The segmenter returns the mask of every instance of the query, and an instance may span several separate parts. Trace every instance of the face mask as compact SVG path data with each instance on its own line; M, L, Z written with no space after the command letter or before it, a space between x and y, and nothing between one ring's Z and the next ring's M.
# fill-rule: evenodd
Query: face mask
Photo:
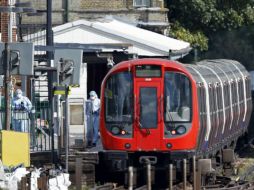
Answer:
M22 94L17 94L17 98L20 99L22 96Z
M95 96L90 97L91 100L94 100L95 98Z

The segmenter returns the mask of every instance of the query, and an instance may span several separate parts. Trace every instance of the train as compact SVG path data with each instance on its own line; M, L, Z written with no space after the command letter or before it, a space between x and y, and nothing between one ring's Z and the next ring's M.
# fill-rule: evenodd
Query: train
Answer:
M177 61L153 58L127 60L114 66L107 74L102 82L101 89L100 132L104 150L100 154L101 159L107 164L108 170L117 171L125 171L129 165L137 167L148 160L156 167L164 168L169 164L177 160L188 159L195 155L197 158L209 158L220 154L221 150L229 148L234 149L237 141L240 137L246 134L252 110L251 87L250 76L246 69L238 61L223 59L205 60L191 64L184 64Z

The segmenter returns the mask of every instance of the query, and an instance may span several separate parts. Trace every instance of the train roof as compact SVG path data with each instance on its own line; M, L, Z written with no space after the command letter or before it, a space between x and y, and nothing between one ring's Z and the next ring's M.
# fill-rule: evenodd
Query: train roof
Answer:
M249 74L243 65L242 65L238 62L233 60L221 59L215 59L213 60L205 60L198 62L195 64L187 64L186 67L189 72L190 72L194 79L197 83L203 83L205 79L206 83L222 83L228 82L237 81L243 78L249 77Z
M115 70L127 68L131 66L146 64L158 65L162 65L166 67L169 67L174 68L180 70L185 70L187 71L183 63L181 63L177 61L163 59L157 58L146 58L142 59L136 59L125 61L122 62L114 66L111 71L114 72Z
M108 74L114 73L114 72L119 70L124 69L130 68L136 65L148 64L159 65L163 65L164 67L168 67L172 68L181 72L181 71L187 74L197 83L203 83L205 79L206 83L223 83L228 82L237 81L244 77L249 77L249 74L243 65L238 62L233 60L223 59L203 60L194 64L184 64L177 61L155 58L146 58L144 59L135 59L127 61L124 61L116 65L112 68Z

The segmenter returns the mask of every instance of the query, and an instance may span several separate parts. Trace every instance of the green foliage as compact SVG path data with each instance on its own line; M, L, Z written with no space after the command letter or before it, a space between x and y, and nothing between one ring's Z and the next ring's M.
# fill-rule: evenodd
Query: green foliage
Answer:
M206 34L211 31L215 31L223 29L231 30L242 26L248 24L254 23L254 1L250 0L168 0L168 4L170 12L169 19L170 17L170 21L174 23L176 21L180 22L184 27L194 31L198 30L202 30Z
M233 59L238 61L242 63L249 70L254 70L254 63L253 65L254 55L253 53L254 49L254 26L252 25L253 26L244 27L230 31L224 31L213 35L210 39L213 43L210 44L209 51L203 53L202 58L207 59L213 59L220 58Z
M241 62L249 69L253 70L254 48L254 24L254 0L167 0L166 2L169 10L169 21L171 24L170 35L182 40L190 42L193 45L204 52L199 52L199 58L225 58L237 60ZM209 49L207 51L203 51Z
M183 40L190 43L193 47L198 47L201 51L209 49L208 48L208 39L203 33L199 31L191 33L188 29L183 28L179 23L177 23L173 25L170 31L170 35L175 38Z

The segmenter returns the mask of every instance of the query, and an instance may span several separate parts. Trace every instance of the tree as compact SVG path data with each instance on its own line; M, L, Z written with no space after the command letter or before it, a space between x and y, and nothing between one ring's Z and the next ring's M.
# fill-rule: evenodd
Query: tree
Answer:
M253 62L254 58L254 27L252 24L251 26L241 27L241 28L229 31L224 31L218 32L211 36L210 39L211 42L209 46L209 51L204 52L200 54L200 58L205 59L211 59L220 58L233 59L238 61L242 63L249 70L254 70L254 66Z
M169 0L166 2L169 9L169 20L171 24L171 30L170 35L177 38L187 41L199 48L201 50L208 50L208 45L209 39L215 34L219 32L231 31L231 30L250 25L254 23L254 0Z

